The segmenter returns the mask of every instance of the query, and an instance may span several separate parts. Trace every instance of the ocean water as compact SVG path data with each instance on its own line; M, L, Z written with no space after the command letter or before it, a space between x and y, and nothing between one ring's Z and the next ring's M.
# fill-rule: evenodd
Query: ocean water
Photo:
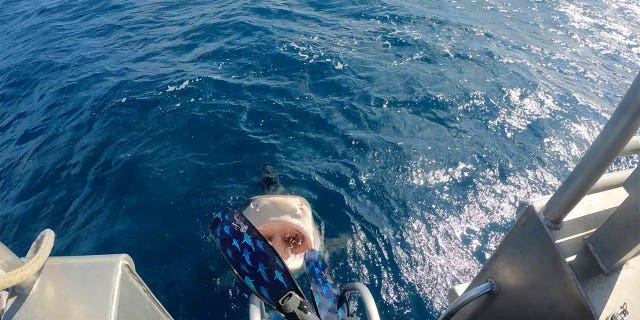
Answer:
M140 275L176 319L247 319L247 291L234 277L209 237L208 226L216 209L239 206L249 197L260 193L257 170L264 163L272 164L289 192L308 198L325 238L326 249L337 282L362 281L370 287L384 319L435 319L445 309L447 287L471 280L513 223L517 201L553 192L594 139L640 69L640 5L636 0L582 1L410 0L206 1L0 1L0 240L23 256L39 231L50 227L57 233L54 255L129 253ZM639 162L637 157L616 162L616 167L628 167Z

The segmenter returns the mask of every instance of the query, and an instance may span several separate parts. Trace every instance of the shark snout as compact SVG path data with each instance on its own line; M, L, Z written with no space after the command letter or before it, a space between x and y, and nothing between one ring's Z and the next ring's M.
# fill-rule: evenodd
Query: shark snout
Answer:
M251 221L275 249L291 271L295 271L303 267L305 252L312 249L320 250L320 240L319 233L312 218L311 207L305 199L297 196L285 195L265 195L251 198L243 210L243 214Z

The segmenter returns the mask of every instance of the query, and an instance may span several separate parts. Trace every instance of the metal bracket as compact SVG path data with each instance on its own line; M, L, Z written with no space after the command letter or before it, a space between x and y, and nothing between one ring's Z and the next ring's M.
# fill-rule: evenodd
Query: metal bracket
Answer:
M630 319L629 316L629 312L627 308L627 303L624 303L620 308L620 309L612 314L605 319L610 320L626 320Z
M482 284L468 290L451 304L447 309L441 316L438 320L447 320L452 319L456 315L458 311L471 302L479 297L492 292L497 292L497 285L493 279L489 279L488 281Z
M293 291L290 291L282 297L278 302L281 308L281 312L285 315L286 319L291 320L319 320L318 316L312 312L312 308L308 301L298 295Z

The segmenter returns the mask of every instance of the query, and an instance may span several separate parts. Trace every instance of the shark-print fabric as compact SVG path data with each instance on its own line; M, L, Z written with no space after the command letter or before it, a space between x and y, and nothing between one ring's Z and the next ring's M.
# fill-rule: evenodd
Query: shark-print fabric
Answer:
M338 320L348 316L346 304L342 303L338 307L340 293L339 289L335 287L328 271L328 265L319 252L315 250L311 250L305 253L305 261L306 271L310 284L314 299L316 310L322 320Z
M218 212L214 217L211 227L214 240L221 250L223 255L241 280L249 287L251 291L265 302L280 312L278 300L290 291L294 291L301 297L305 297L288 269L276 251L242 213L236 210Z

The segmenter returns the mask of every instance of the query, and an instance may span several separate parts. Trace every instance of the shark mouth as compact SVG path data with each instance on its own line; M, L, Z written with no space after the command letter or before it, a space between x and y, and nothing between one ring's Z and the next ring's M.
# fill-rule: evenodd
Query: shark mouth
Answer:
M304 256L307 251L312 249L319 250L320 244L319 233L312 217L311 208L307 201L302 197L287 195L265 195L251 198L244 208L243 213L275 249L291 271L302 269L304 262Z
M272 222L257 227L258 231L264 236L275 249L286 264L290 270L296 270L301 268L304 261L304 256L307 251L313 249L311 238L292 223L284 222Z

